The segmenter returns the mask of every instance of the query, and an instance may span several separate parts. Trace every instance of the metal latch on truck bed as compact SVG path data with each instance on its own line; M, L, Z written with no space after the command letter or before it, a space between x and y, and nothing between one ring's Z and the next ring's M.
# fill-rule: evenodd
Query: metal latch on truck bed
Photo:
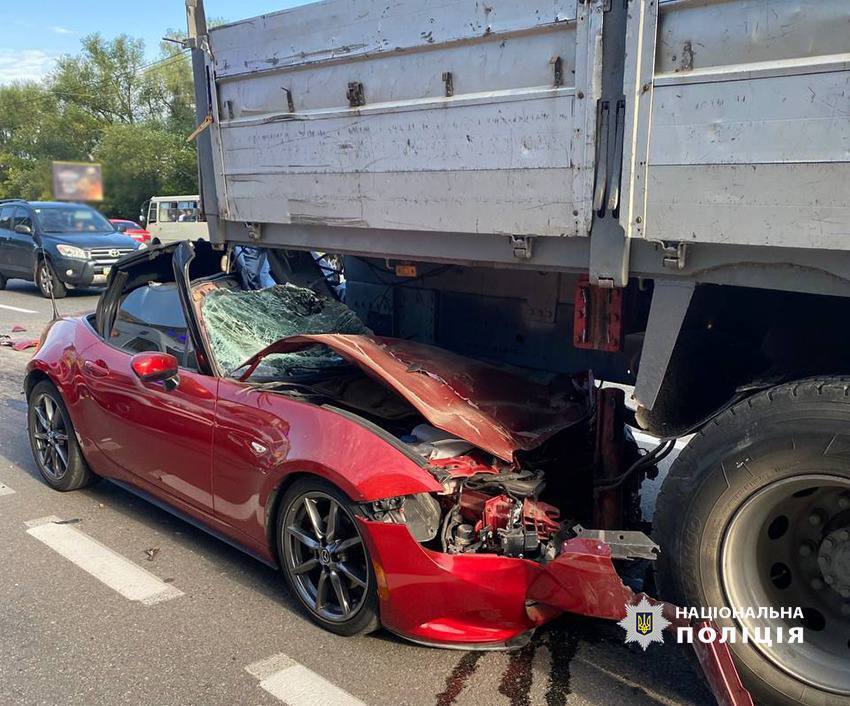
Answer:
M687 245L683 242L671 242L665 241L663 244L663 258L662 263L665 268L683 270L686 263L686 255Z
M531 259L533 246L533 237L517 236L511 236L511 243L515 259L526 260Z

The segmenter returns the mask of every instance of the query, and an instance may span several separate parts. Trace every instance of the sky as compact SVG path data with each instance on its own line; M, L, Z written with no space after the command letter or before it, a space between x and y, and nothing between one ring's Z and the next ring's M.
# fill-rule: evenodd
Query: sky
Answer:
M159 51L159 39L170 29L186 30L184 0L0 0L0 84L9 83L15 80L39 79L49 72L58 56L78 52L80 39L87 34L98 32L108 39L123 33L145 40L148 59L155 59ZM233 21L305 4L310 0L205 0L207 17Z

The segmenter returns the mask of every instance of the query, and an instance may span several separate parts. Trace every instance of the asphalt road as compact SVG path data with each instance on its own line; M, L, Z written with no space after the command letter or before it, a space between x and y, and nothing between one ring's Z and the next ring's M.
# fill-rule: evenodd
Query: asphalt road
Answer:
M538 633L531 645L514 654L438 650L411 645L383 631L363 638L341 638L320 630L300 613L276 572L106 481L69 495L54 492L40 481L25 433L26 406L20 391L24 368L30 353L0 347L0 704L223 704L397 704L612 705L677 704L704 706L713 702L677 645L652 646L647 652L624 645L622 629L604 622L565 618ZM18 324L29 329L12 337L38 336L51 314L50 305L32 285L14 281L0 295L0 335ZM168 587L167 599L150 604L126 598L119 582L141 569L157 586ZM62 541L82 539L102 555L98 567L62 554ZM74 292L57 303L62 314L93 310L97 294ZM53 543L31 528L32 521L51 516L62 521Z

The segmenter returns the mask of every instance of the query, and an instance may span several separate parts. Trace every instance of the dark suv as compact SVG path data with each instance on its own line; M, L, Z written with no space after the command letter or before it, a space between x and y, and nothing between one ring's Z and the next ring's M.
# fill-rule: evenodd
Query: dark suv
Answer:
M122 256L140 248L139 243L121 233L100 213L87 205L51 202L29 202L21 200L1 200L0 205L0 289L4 288L7 280L16 278L35 282L44 297L64 298L68 288L100 286L105 285L110 269Z

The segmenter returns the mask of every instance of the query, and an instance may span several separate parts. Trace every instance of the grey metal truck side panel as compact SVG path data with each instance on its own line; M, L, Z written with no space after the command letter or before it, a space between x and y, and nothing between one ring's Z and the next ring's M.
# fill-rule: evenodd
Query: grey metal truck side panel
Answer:
M850 6L841 0L747 0L703 1L664 0L660 1L651 92L652 106L647 146L646 201L642 224L635 222L642 209L636 208L626 225L632 236L656 240L846 250L850 227Z
M207 64L213 121L210 137L218 213L213 242L245 242L251 234L271 246L324 249L373 256L591 272L594 281L620 286L629 275L839 294L847 294L850 260L846 243L850 220L850 4L845 0L661 0L588 0L518 0L492 3L347 0L326 1L210 30ZM623 124L600 132L603 83L610 100L612 81L622 81ZM623 60L603 59L602 38L605 31L623 32ZM350 84L362 84L362 105L348 105ZM609 222L614 217L625 235L619 239ZM612 19L625 7L623 27Z
M484 4L458 0L438 4L409 0L388 4L361 0L333 0L212 30L210 37L216 81L219 190L223 216L231 220L381 229L560 236L585 235L589 232L600 58L601 8L565 0L497 0ZM360 85L361 96L350 99L351 85Z

